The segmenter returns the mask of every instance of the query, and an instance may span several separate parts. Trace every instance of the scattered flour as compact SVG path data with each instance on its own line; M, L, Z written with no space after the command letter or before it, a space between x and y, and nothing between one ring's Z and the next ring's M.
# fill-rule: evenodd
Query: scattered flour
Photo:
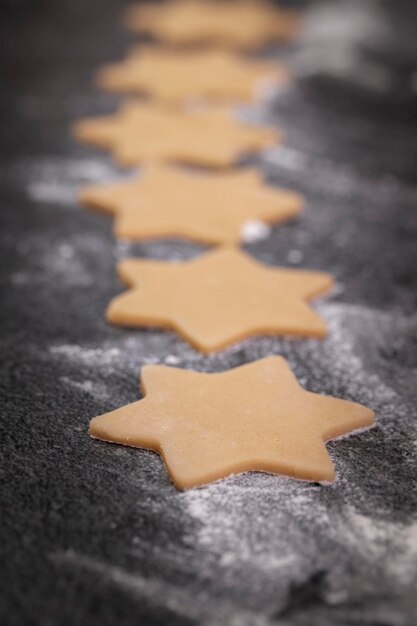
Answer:
M169 355L167 355L164 360L165 364L170 365L177 365L180 363L180 359L175 355L171 354Z
M11 284L17 287L22 286L29 284L30 284L31 280L30 274L26 272L14 272L9 275L9 279Z
M247 220L243 225L241 229L241 238L243 242L248 243L252 243L261 240L265 239L269 236L271 232L271 228L265 223L261 221L255 220Z
M292 147L284 146L279 146L269 150L264 157L266 164L268 164L280 167L291 172L297 172L303 170L306 166L307 158L304 154Z
M394 522L364 515L349 505L342 510L343 517L339 518L335 532L344 538L347 543L363 555L367 555L370 560L379 564L388 576L392 576L397 582L403 585L417 584L417 518L409 523Z
M63 345L50 347L50 352L54 355L63 356L72 361L94 367L102 365L114 363L121 355L121 350L118 348L86 348L76 345L67 345Z
M43 202L66 205L75 202L77 193L77 187L73 185L67 185L61 181L60 183L52 181L53 182L31 182L28 184L27 191L29 198L37 202Z
M260 615L249 611L242 610L231 601L217 598L215 614L213 614L213 606L204 591L194 590L191 586L179 586L160 578L146 577L92 557L84 556L70 549L65 551L55 552L48 555L50 560L57 566L61 568L68 568L80 574L83 578L89 574L95 576L98 580L98 584L115 586L132 595L136 598L140 598L160 609L161 606L170 611L176 616L182 617L193 620L204 626L216 626L220 623L230 626L266 626L270 622Z
M25 160L21 168L17 167L18 174L21 171L25 178L28 197L35 202L50 203L78 208L76 200L80 185L85 182L107 180L114 177L114 169L98 161L90 160L76 160L44 158L35 162L31 160Z
M65 385L77 389L83 392L88 394L94 398L99 399L100 401L108 399L110 396L108 389L105 383L101 383L94 381L88 380L80 381L74 380L66 376L61 376L60 381Z
M376 314L379 320L390 320L390 314L371 310L363 306L334 303L324 303L318 306L320 314L327 320L329 332L326 341L318 346L317 354L324 367L326 362L335 377L339 376L344 380L350 380L351 396L359 398L364 395L370 396L362 401L375 409L375 400L379 403L391 402L398 397L396 392L379 378L375 372L370 372L361 358L361 353L358 349L358 341L367 325L374 326Z
M337 78L351 81L364 88L379 93L384 93L392 88L393 78L391 71L382 63L377 61L378 56L364 55L363 50L363 42L367 42L368 49L383 47L389 37L385 16L377 8L377 3L369 3L343 2L333 7L328 3L320 4L308 13L304 30L303 43L295 57L296 75L301 76L326 73Z
M303 253L301 250L295 249L291 249L293 250L290 250L287 256L287 261L292 264L299 264L303 259Z

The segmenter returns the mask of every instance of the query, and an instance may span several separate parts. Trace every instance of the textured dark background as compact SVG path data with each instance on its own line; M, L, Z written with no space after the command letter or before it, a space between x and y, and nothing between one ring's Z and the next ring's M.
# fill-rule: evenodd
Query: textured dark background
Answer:
M272 120L285 132L286 144L255 160L270 180L305 193L308 207L298 221L274 229L268 239L246 247L263 262L332 271L338 280L335 291L316 305L331 327L326 341L251 340L215 357L203 358L171 333L114 329L105 324L102 311L121 288L114 274L115 260L128 253L163 258L189 258L201 248L179 241L152 242L132 248L113 241L110 220L79 208L74 197L81 184L113 178L119 174L108 157L73 143L67 128L78 117L112 111L118 99L95 90L91 75L98 65L122 57L129 39L117 24L121 2L95 0L3 2L0 37L2 71L1 90L0 192L1 246L0 376L2 453L0 543L0 622L5 625L193 625L411 626L417 623L416 417L417 357L417 209L416 194L417 12L413 1L328 2L311 4L305 34L299 46L268 51L291 62L297 80L268 104L253 108L247 115ZM360 401L375 409L378 425L373 431L328 445L338 471L338 481L329 488L261 474L238 476L201 489L179 494L169 482L161 461L154 454L93 441L86 435L89 418L138 398L138 373L143 363L164 362L210 371L221 370L271 353L284 354L307 389Z

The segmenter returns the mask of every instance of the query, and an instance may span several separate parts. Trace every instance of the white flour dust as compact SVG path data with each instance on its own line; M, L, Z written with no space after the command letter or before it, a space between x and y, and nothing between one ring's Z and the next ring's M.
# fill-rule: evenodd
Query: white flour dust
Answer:
M261 221L255 220L247 220L243 225L241 229L241 238L243 242L248 243L253 243L267 238L271 234L271 229L269 225Z
M79 390L81 392L101 401L108 399L110 395L107 385L104 382L102 383L96 381L88 380L75 380L67 376L63 376L58 380L66 386Z
M21 173L26 183L26 189L28 197L35 202L59 205L78 208L76 200L80 185L90 182L94 182L114 178L114 168L108 166L97 160L77 159L56 159L47 157L41 160L34 161L26 159L16 169L18 174Z
M50 348L51 355L57 355L66 357L70 361L80 364L80 363L91 367L99 367L116 363L121 354L121 350L118 348L85 348L78 345L64 345L54 346Z
M361 398L364 403L373 406L376 401L380 404L396 399L397 395L395 391L380 379L376 372L369 370L364 363L361 353L358 349L358 339L367 327L375 326L375 315L380 319L389 321L389 314L374 311L361 306L335 303L322 303L318 307L320 313L327 322L329 331L326 340L317 346L317 358L323 367L331 369L333 377L344 381L349 380L349 392L352 397Z
M383 14L377 10L377 2L368 3L342 2L332 8L331 3L319 4L308 12L303 35L303 44L295 56L295 70L297 76L307 76L325 73L338 78L350 81L367 90L384 93L390 89L394 81L391 71L374 57L364 55L362 51L363 41L367 42L369 48L383 48L390 35Z
M138 574L98 559L80 554L70 549L65 551L55 552L48 555L49 559L60 569L68 569L84 577L89 575L95 577L97 585L115 587L160 609L162 607L172 612L177 617L182 617L193 620L204 626L216 626L220 623L230 626L266 626L270 622L261 615L242 609L231 601L217 598L215 612L211 600L204 591L178 585L168 582L162 577L155 578Z
M360 513L352 504L343 506L336 516L329 516L329 541L343 541L343 546L347 553L351 554L353 563L364 572L368 567L372 572L370 579L370 590L373 584L371 580L377 571L380 579L381 587L386 589L395 588L401 589L414 588L417 583L417 518L407 523L385 519L378 510L373 515Z

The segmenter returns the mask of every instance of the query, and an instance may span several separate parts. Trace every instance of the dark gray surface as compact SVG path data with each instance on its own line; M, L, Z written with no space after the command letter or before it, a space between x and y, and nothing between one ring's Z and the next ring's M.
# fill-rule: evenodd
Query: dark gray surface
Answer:
M215 357L203 358L171 333L114 329L105 324L102 311L121 288L114 274L115 259L128 253L161 258L189 258L201 249L186 242L156 242L129 248L112 240L110 220L80 209L75 202L76 190L85 182L105 180L118 175L109 158L74 144L67 130L76 117L110 111L117 99L94 90L90 75L99 64L121 57L128 39L117 25L118 1L5 3L1 31L2 60L5 66L2 82L1 195L1 435L4 464L1 471L1 577L0 622L6 625L205 624L209 625L410 626L416 623L417 541L416 498L417 269L416 142L415 53L410 22L414 3L395 2L395 20L386 13L389 2L340 3L340 13L313 14L300 50L280 52L294 63L298 81L293 87L276 95L274 106L253 111L254 116L269 117L285 132L286 144L257 161L270 180L305 193L308 206L299 221L274 229L269 239L246 247L264 262L332 271L337 279L337 289L317 306L331 328L326 341L251 340ZM362 402L375 410L378 426L370 432L328 445L338 471L338 481L329 488L261 474L247 474L183 494L174 490L157 455L89 440L87 427L90 417L137 399L139 370L144 363L166 362L214 372L272 353L285 355L306 388ZM373 62L392 78L375 83ZM361 4L369 5L361 20ZM324 34L318 26L328 19Z

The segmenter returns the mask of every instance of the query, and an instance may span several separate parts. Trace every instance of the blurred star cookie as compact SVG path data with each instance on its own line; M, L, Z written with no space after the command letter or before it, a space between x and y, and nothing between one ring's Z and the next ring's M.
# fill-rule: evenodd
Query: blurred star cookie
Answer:
M110 304L106 314L107 320L114 324L124 326L156 326L174 330L202 352L209 353L223 349L247 338L262 335L324 338L328 332L325 322L308 304L311 299L329 290L333 284L333 276L321 272L272 267L262 264L239 249L224 247L186 262L178 263L137 259L127 259L119 263L118 272L121 279L131 289L116 297Z
M172 51L151 47L139 50L122 62L102 68L97 76L97 81L103 88L113 91L146 94L171 104L179 104L197 99L207 101L249 102L262 94L266 89L281 85L286 79L288 73L281 64L245 59L228 52L211 50L198 52Z
M301 211L302 199L300 195L291 191L266 185L256 170L241 170L214 175L184 170L179 168L155 166L147 169L138 176L127 181L87 187L80 193L80 201L88 206L115 214L115 233L118 237L131 240L175 236L189 238L198 242L211 244L238 243L242 238L246 224L255 222L280 223L295 216Z
M277 131L243 123L228 109L189 111L171 110L144 103L127 105L117 113L108 117L84 119L74 125L74 135L80 141L101 148L110 150L118 163L124 166L131 166L145 163L173 161L218 168L231 166L247 155L253 154L273 145L279 141L279 135Z
M167 0L161 3L145 3L131 6L125 14L124 21L127 28L134 32L148 33L161 41L176 45L188 46L203 44L239 49L256 49L269 42L276 40L288 40L295 37L300 27L300 16L293 11L276 7L271 3L260 0Z

